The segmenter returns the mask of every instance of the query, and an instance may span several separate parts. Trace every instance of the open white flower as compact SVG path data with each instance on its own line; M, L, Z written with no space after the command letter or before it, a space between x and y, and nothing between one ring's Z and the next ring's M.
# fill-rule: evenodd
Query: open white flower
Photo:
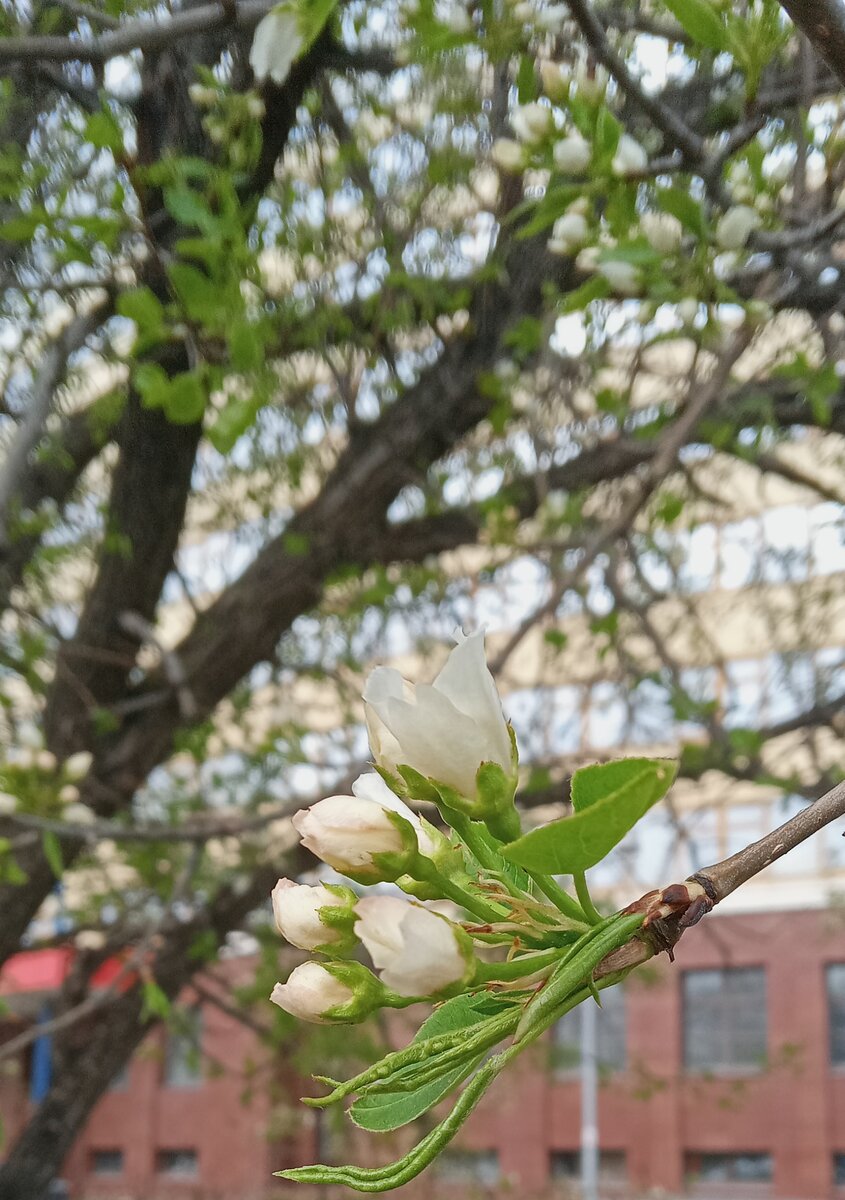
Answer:
M309 961L295 968L285 983L276 983L270 997L271 1001L295 1017L314 1023L330 1023L330 1011L353 1001L354 991L319 963Z
M466 637L459 635L459 642L432 685L411 685L396 669L381 667L370 673L363 695L371 748L378 763L393 773L401 765L407 765L424 776L442 782L467 797L475 796L477 771L483 762L492 762L511 772L511 742L495 684L486 664L482 632Z
M462 980L468 973L467 957L459 939L459 931L448 919L430 910L398 898L386 896L371 896L358 901L356 908L359 918L354 928L370 955L384 985L401 996L425 996L434 994Z
M312 950L344 940L346 936L343 929L323 923L320 914L322 909L331 907L350 908L353 893L339 894L323 885L308 886L283 878L278 881L271 894L274 916L278 929L288 942L301 949Z
M284 4L275 7L262 19L255 30L249 60L256 80L260 82L269 77L277 85L283 84L303 47L303 39L300 32L298 14L291 8Z

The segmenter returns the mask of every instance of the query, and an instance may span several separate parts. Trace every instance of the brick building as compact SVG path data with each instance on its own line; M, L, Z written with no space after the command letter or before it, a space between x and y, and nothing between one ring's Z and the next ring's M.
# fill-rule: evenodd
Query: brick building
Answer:
M770 1197L815 1200L845 1196L845 912L833 909L715 915L683 937L674 967L664 959L605 997L598 1030L602 1078L599 1104L602 1181L608 1196L710 1196L730 1200ZM283 1106L288 1124L281 1126L271 1093L283 1080L284 1064L270 1061L247 1027L218 1008L188 996L178 1033L154 1033L100 1103L64 1168L72 1197L99 1200L247 1200L300 1193L270 1177L273 1169L322 1156L328 1148L309 1110L294 1104ZM499 1082L465 1129L459 1145L405 1192L412 1195L470 1190L524 1196L575 1196L580 1126L577 1068L579 1015L576 1009L517 1071ZM10 1137L25 1112L33 1059L31 1052L21 1071L0 1081L0 1109ZM359 1157L373 1148L367 1144L335 1149ZM248 974L250 959L233 960L228 970ZM396 1141L385 1144L385 1158L397 1154Z

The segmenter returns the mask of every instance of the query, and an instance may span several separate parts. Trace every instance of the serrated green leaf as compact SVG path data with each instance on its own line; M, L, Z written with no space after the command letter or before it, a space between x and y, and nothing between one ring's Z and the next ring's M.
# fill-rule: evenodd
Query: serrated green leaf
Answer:
M56 834L49 830L45 830L42 835L42 846L45 857L56 879L61 879L64 872L64 865L60 842Z
M665 6L675 17L686 32L696 41L707 48L719 51L727 49L727 31L719 14L707 0L663 0Z
M656 802L666 794L677 773L677 763L664 759L624 759L616 762L584 768L573 777L572 793L574 814L532 831L504 848L501 852L506 858L531 870L557 874L571 874L588 869L602 860Z

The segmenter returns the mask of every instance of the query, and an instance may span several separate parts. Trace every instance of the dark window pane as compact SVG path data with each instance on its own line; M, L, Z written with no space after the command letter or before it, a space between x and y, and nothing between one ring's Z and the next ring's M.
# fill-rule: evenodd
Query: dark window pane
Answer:
M625 1152L620 1150L599 1150L599 1179L601 1183L623 1182L627 1181L627 1168ZM580 1153L579 1150L551 1151L549 1165L550 1176L554 1180L578 1180L580 1176Z
M626 1065L626 1026L625 993L622 987L613 987L601 992L602 1006L596 1010L596 1033L598 1066L600 1071L608 1072L624 1070ZM581 1037L583 1004L563 1016L553 1027L553 1061L556 1068L562 1071L573 1071L578 1069L581 1058Z
M174 1015L172 1028L168 1030L165 1050L164 1073L165 1086L189 1088L199 1086L202 1082L201 1057L201 1010L197 1007L179 1011Z
M174 1177L195 1177L198 1173L198 1158L197 1153L194 1149L186 1148L159 1150L156 1156L156 1169L159 1174Z
M766 1012L766 982L764 968L729 968L687 971L683 973L683 1017L684 1061L687 1069L698 1071L728 1071L738 1068L759 1068L764 1064L767 1049Z
M838 1186L845 1186L845 1153L835 1153L833 1161L833 1170L834 1184Z
M687 1174L692 1182L723 1183L762 1183L771 1182L773 1175L773 1164L771 1154L762 1152L742 1152L740 1153L709 1153L691 1154L687 1156Z
M845 962L828 965L826 972L829 1021L829 1051L831 1064L838 1066L845 1065Z
M436 1161L436 1172L441 1181L448 1183L464 1184L479 1183L485 1186L496 1186L500 1177L498 1154L495 1150L468 1150L458 1149L444 1152Z
M104 1149L95 1149L90 1152L89 1168L91 1173L97 1175L114 1175L121 1174L123 1170L123 1150L116 1148L106 1148Z

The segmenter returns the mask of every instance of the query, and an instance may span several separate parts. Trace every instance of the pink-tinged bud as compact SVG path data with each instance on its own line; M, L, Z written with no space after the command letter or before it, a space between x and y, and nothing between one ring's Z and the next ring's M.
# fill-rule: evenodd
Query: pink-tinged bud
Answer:
M349 931L344 930L342 916L344 912L349 913L349 926L356 897L350 888L320 885L314 886L300 885L288 879L279 879L271 894L275 921L280 932L293 946L310 951L349 941Z
M278 983L274 986L270 999L283 1010L302 1020L320 1024L329 1023L338 1017L334 1016L335 1010L342 1009L351 1003L354 997L354 990L338 979L323 965L309 961L295 968L285 983Z
M359 917L354 930L368 951L384 985L400 996L433 996L468 979L472 972L472 955L471 944L466 934L446 918L421 906L388 896L373 896L359 900L356 909Z

